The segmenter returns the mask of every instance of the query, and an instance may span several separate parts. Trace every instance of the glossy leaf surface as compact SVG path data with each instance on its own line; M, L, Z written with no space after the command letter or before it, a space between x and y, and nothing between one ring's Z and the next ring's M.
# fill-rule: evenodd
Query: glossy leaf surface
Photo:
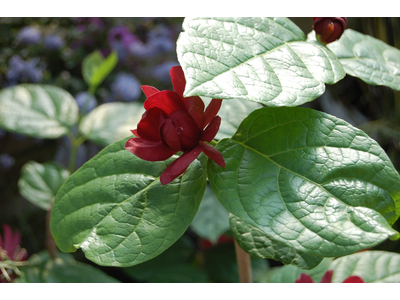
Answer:
M234 135L243 119L247 117L251 112L255 110L263 107L261 104L247 101L242 99L230 99L222 101L222 104L218 114L221 118L221 122L220 127L215 139L219 140L225 138L230 138ZM211 98L205 97L201 97L203 100L206 106L211 102Z
M52 234L60 250L67 252L72 252L79 248L83 250L87 258L100 265L117 266L132 266L148 260L160 254L174 243L185 231L192 221L197 211L206 187L206 157L202 155L192 163L184 174L169 184L164 186L159 182L159 176L176 157L160 162L149 162L140 159L123 148L128 139L123 139L105 148L96 156L86 163L69 178L57 194L53 207L50 225Z
M103 272L95 267L75 260L72 255L64 253L59 253L57 258L52 259L46 250L39 253L33 255L28 259L29 265L24 267L20 267L21 276L15 281L19 283L118 283L119 281Z
M40 138L50 138L54 139L66 134L73 125L77 122L78 116L78 107L74 98L66 91L57 87L48 85L26 84L23 84L7 88L0 91L0 127L9 131Z
M362 131L331 115L305 108L262 108L252 113L242 123L233 138L220 141L216 147L225 158L226 165L224 169L212 163L208 163L208 174L210 183L220 202L233 214L265 232L267 236L305 253L318 256L340 256L355 252L377 244L389 237L396 240L400 235L388 225L393 224L399 216L400 177L382 148Z
M342 282L348 277L354 275L360 276L366 283L400 283L400 254L383 251L366 251L338 258L332 262L330 269L334 270L332 280L332 282Z
M79 129L86 138L102 146L108 145L130 135L132 129L136 129L137 125L145 111L142 103L126 103L117 102L113 103L108 103L100 105L83 118L81 123Z
M23 166L21 170L21 176L18 183L19 191L27 200L45 210L49 210L53 199L64 182L66 181L70 174L68 170L59 165L52 163L46 163L42 164L32 161L30 161Z
M261 230L251 225L245 221L231 214L230 214L229 218L232 231L233 234L240 247L252 256L252 257L273 259L281 262L285 264L292 264L303 269L311 269L317 266L322 261L322 257L311 256L288 246L275 240L271 239Z
M246 18L186 18L183 24L183 31L180 35L177 44L177 51L178 59L184 71L187 83L184 96L198 95L222 99L239 98L262 103L269 106L297 106L315 99L325 91L325 83L332 84L343 78L345 73L340 63L330 50L324 46L306 42L304 33L291 21L286 18Z
M194 219L191 225L192 230L201 237L215 243L222 234L230 229L229 222L229 214L227 210L223 207L216 197L210 186L207 186L205 193L201 202L199 210Z
M116 65L118 61L118 57L115 51L105 58L103 56L100 51L94 51L85 58L82 63L82 74L84 79L88 85L96 87L102 83L109 73L113 70Z
M328 48L338 57L344 68L347 74L357 77L369 84L376 85L382 85L390 87L400 92L400 50L387 44L382 41L367 35L363 34L351 29L347 29L339 40L328 45Z

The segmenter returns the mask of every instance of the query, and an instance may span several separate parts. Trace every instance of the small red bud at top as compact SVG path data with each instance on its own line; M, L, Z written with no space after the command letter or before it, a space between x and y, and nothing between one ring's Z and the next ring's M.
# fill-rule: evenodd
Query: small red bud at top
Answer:
M316 39L325 45L334 41L340 38L346 28L347 21L347 17L314 17L313 19L314 21L313 28L316 33Z

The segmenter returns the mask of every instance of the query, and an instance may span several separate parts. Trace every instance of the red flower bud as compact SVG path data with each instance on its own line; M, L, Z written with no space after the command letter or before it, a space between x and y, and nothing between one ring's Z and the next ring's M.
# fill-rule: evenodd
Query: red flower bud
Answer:
M302 273L301 273L299 278L294 282L297 283L314 283L313 279L308 274ZM343 281L343 283L364 283L363 279L361 277L353 275L354 276L350 276ZM333 270L328 270L323 276L321 279L321 283L331 283L332 281Z
M340 38L344 31L346 27L347 21L347 17L313 17L314 21L313 28L316 33L316 39L325 45L332 42Z
M140 158L149 161L160 161L165 160L179 151L183 152L182 156L171 163L161 175L160 180L163 185L167 184L185 172L188 166L203 152L220 166L225 167L224 157L214 148L205 142L210 142L215 136L219 129L221 118L217 114L220 108L222 100L214 98L204 112L205 106L201 98L196 96L184 98L183 95L186 83L183 71L181 67L173 67L170 71L174 91L160 91L153 87L147 86L141 86L147 98L143 105L146 110L141 119L136 130L131 131L137 138L131 138L125 143L125 148Z

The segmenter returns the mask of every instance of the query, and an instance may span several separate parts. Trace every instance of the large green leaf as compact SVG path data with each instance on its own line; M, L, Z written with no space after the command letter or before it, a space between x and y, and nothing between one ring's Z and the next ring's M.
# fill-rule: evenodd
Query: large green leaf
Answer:
M132 129L136 129L137 125L140 120L142 115L145 111L142 103L126 103L117 102L113 103L108 103L100 105L83 118L81 123L79 129L86 138L102 146L108 145L130 135Z
M118 283L119 281L112 277L104 273L99 269L87 264L75 260L72 255L64 253L59 253L57 258L52 259L46 250L33 255L28 259L29 265L19 268L21 272L21 276L14 282L21 283Z
M225 138L231 138L237 130L241 122L253 111L262 107L264 107L261 104L240 99L230 99L222 101L222 104L218 114L221 118L221 122L219 130L215 138L218 140ZM205 97L201 97L206 105L210 104L211 98Z
M44 138L57 138L66 134L69 130L78 120L78 107L75 100L69 93L62 89L57 87L48 85L24 84L3 89L0 93L0 127L10 131L35 137Z
M85 164L68 179L57 194L53 207L50 225L52 234L59 248L65 252L71 252L81 247L87 258L101 265L120 266L131 266L148 260L160 254L174 243L185 231L192 221L197 211L206 187L206 157L202 154L192 163L184 174L165 186L161 185L159 177L165 169L177 156L161 162L151 162L140 159L123 148L127 139L123 139L105 148L96 156Z
M45 210L50 210L52 201L59 189L69 176L69 171L64 168L63 167L53 163L46 163L42 164L32 161L30 161L23 166L21 170L21 175L18 184L20 193L28 200L34 204Z
M229 219L232 232L239 246L253 257L260 258L267 258L276 260L286 264L292 264L303 269L311 269L317 266L321 262L323 258L309 255L269 238L263 231L251 225L245 221L231 214L230 214Z
M332 280L332 282L342 282L348 277L354 275L360 276L367 283L400 283L400 254L382 251L364 251L366 252L361 252L339 258L333 261L329 269L334 269Z
M197 233L201 237L209 240L213 243L216 243L219 237L224 233L230 229L229 222L229 214L227 210L223 207L216 197L210 186L207 186L205 193L201 202L199 210L194 219L191 225L192 230Z
M179 37L177 44L177 51L178 59L185 73L186 82L185 96L199 95L222 99L239 98L262 103L269 106L297 106L315 99L325 91L325 83L332 84L343 78L345 73L340 63L334 54L325 46L306 42L304 33L292 22L286 18L186 18L183 24L183 31Z
M347 29L338 41L328 44L328 48L338 57L344 68L347 74L357 77L369 84L376 85L384 85L396 90L400 91L400 50L389 45L375 38L368 36L351 29Z
M118 61L118 57L115 51L110 54L107 58L104 58L100 51L94 51L85 58L82 63L82 74L84 79L89 86L96 87L102 83L109 73L113 70L116 65Z
M222 168L211 162L208 166L209 181L220 202L233 214L265 232L267 236L305 253L318 256L341 256L376 245L389 237L396 240L400 235L389 226L398 218L400 211L400 177L382 148L362 131L331 115L305 108L263 108L253 112L242 123L232 139L224 139L218 143L217 148L225 158L226 167Z

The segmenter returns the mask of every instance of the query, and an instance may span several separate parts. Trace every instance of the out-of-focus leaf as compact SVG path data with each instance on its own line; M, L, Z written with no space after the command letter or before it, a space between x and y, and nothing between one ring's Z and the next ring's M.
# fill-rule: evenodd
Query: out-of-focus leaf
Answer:
M142 103L133 102L135 103L126 103L116 102L114 103L108 103L100 105L83 118L81 123L79 129L86 138L102 146L108 145L132 134L130 130L136 129L137 125L145 111Z
M59 189L69 176L70 172L61 166L54 163L46 163L42 164L32 161L30 161L23 166L21 170L21 176L18 183L20 193L28 200L34 204L45 210L49 210L51 206L52 201Z
M109 55L105 59L100 51L94 51L85 58L82 63L82 74L84 79L89 86L98 87L96 86L100 85L107 76L113 70L116 65L118 61L118 57L116 52L114 51Z
M210 186L207 186L206 190L201 203L200 204L199 210L191 224L191 229L201 237L206 239L212 242L212 243L216 243L219 237L225 232L229 230L229 214L227 210L223 207L216 197Z
M75 100L67 91L57 87L48 85L28 84L23 84L7 88L0 91L0 127L12 132L15 132L33 137L54 139L67 134L71 127L77 122L78 118L79 110Z
M17 278L15 282L20 283L118 283L119 281L103 272L97 268L92 266L75 260L72 255L64 253L59 253L57 258L52 259L46 250L33 255L28 259L29 265L18 268L21 272L21 276Z

